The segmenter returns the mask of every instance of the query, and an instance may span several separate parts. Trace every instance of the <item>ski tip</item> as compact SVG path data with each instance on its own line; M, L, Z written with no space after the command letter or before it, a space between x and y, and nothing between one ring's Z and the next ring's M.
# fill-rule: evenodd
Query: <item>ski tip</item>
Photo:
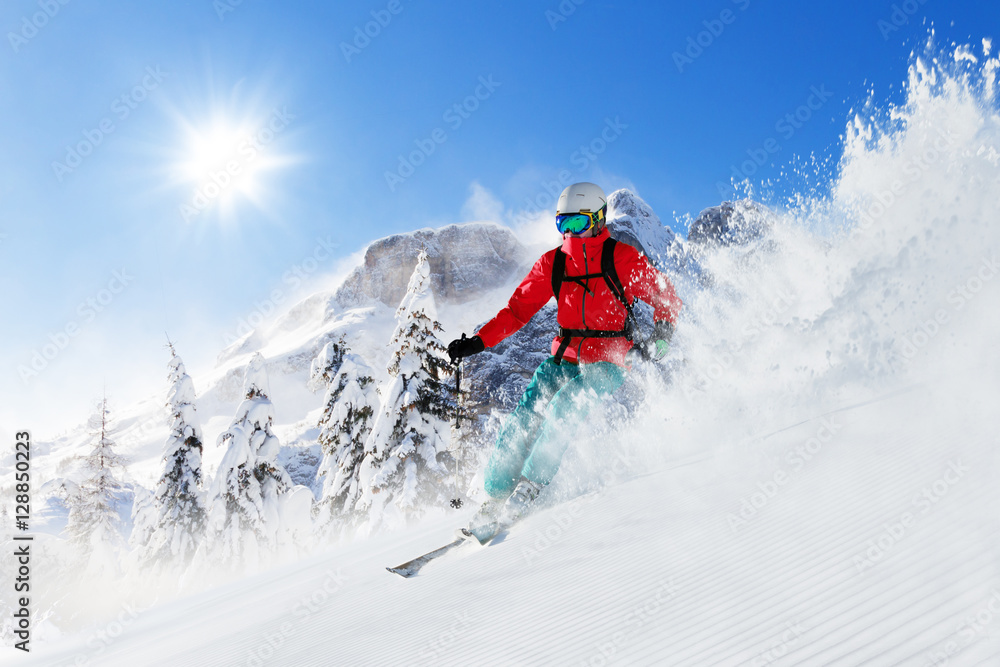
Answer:
M397 574L405 578L409 578L415 573L407 568L400 567L386 567L387 571Z

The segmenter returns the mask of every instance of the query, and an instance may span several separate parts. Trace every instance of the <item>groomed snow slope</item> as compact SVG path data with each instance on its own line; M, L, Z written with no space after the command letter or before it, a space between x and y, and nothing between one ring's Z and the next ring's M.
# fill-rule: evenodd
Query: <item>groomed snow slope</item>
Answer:
M767 451L783 455L809 443L816 454L799 469L779 462L772 470L786 472L788 481L776 486L745 525L731 519L760 487L735 482L725 466L703 456L631 479L607 480L612 485L539 512L488 548L461 547L407 581L384 570L448 541L453 519L353 545L237 583L140 613L124 634L99 654L84 643L22 664L64 665L83 654L101 665L436 665L498 664L823 665L927 665L952 642L959 650L948 665L1000 665L1000 582L994 441L941 441L938 433L922 435L898 420L931 408L926 388L918 388L813 420L764 439Z

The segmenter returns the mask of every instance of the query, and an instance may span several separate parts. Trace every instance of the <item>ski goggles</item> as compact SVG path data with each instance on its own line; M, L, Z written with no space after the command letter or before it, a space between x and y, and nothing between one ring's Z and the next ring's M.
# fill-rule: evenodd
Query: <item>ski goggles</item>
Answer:
M585 211L574 213L555 216L557 228L560 234L564 234L568 232L574 234L579 234L585 232L591 227L604 220L606 209L606 205L594 213Z

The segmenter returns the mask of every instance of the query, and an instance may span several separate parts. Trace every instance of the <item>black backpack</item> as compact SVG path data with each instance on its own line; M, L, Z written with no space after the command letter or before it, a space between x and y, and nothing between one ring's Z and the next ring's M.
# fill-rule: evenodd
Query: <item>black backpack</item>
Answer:
M555 363L560 364L571 338L608 338L623 337L633 343L636 329L636 323L633 308L633 302L628 301L614 263L614 252L617 241L610 237L603 242L600 273L575 276L566 276L566 253L562 251L561 247L556 249L552 270L552 289L558 305L559 294L563 282L573 282L580 285L593 295L585 280L593 278L603 278L609 290L622 304L626 311L626 318L622 330L567 329L560 326L558 335L561 339L561 343L555 355ZM644 352L644 348L640 345L640 352Z

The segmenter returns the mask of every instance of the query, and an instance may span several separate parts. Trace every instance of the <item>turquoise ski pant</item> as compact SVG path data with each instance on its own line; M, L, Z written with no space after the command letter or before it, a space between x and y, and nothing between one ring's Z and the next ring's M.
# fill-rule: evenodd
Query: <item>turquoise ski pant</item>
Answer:
M625 369L608 361L585 364L557 363L550 357L538 367L517 406L506 419L498 435L497 441L486 467L484 484L486 493L492 498L503 499L510 495L522 476L538 484L548 484L556 474L563 455L576 431L591 408L622 385L625 379Z

